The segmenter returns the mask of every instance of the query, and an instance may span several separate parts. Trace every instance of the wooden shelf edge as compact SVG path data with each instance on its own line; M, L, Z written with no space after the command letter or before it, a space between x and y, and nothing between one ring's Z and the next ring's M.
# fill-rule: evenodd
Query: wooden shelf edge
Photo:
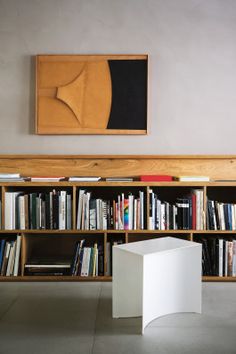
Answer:
M190 230L192 229L186 230L150 230L146 229L142 230L112 230L114 229L106 230L79 230L75 229L69 230L57 230L59 229L53 230L38 229L30 230L31 229L23 230L18 230L20 229L12 230L5 230L1 229L0 234L11 234L20 233L31 234L29 233L36 234L91 234L98 234L111 233L115 233L142 234L146 234L144 233L151 234L187 234L191 233L196 234L236 234L236 230Z
M61 282L91 282L89 281L98 282L108 282L112 281L112 277L110 276L87 277L75 276L14 276L9 277L7 276L0 276L0 282ZM236 282L236 277L228 277L208 276L203 276L202 279L203 282Z
M99 276L95 277L89 276L90 277L72 276L0 276L0 282L52 282L61 282L59 281L66 282L85 282L89 281L106 282L113 280L111 276Z
M236 277L227 277L211 276L203 276L202 278L203 282L236 282Z
M89 155L83 154L85 155L71 154L73 155L54 154L50 155L46 154L1 154L0 157L2 159L40 159L62 159L60 158L67 159L89 159L87 158L96 159L102 159L106 158L110 159L114 158L125 159L129 158L144 159L154 159L152 158L159 159L200 159L232 159L236 158L236 155L216 155L218 154L212 155L213 154L207 155L196 154L182 155L153 155L149 154L145 155L129 154L117 155L113 154Z

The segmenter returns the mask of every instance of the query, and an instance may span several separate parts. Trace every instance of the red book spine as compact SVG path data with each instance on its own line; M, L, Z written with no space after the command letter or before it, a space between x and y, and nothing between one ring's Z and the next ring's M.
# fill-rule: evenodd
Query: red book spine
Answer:
M141 175L140 177L140 181L147 182L164 181L173 181L173 177L168 175Z
M194 194L192 194L191 198L192 196L192 229L195 230L196 230L196 195Z

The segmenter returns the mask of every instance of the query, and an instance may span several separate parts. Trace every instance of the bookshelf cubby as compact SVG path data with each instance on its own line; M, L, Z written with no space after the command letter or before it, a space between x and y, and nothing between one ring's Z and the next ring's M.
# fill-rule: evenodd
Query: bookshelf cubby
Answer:
M9 155L2 155L0 159L0 171L4 173L19 173L23 176L54 176L58 175L67 177L71 176L130 177L135 177L133 182L107 182L103 180L96 182L69 182L65 181L57 182L0 182L1 218L0 240L15 242L17 235L21 235L21 249L18 276L13 276L0 275L0 281L110 281L112 277L112 245L160 237L170 236L198 242L214 242L222 239L224 245L228 245L236 236L236 220L234 225L228 225L228 229L209 229L208 200L212 200L222 204L236 204L236 168L235 170L236 156L113 156L73 156ZM53 192L58 194L62 191L71 196L71 224L67 229L34 227L5 229L6 205L6 199L7 193L20 193L24 195L34 194L42 196ZM143 214L144 222L142 228L133 225L131 229L115 229L114 225L104 229L77 229L77 221L80 189L90 193L91 198L108 201L112 207L114 200L118 202L118 197L123 195L126 200L131 195L138 199L140 198L140 190L143 194ZM155 193L160 200L174 205L178 199L189 196L195 190L200 190L202 194L202 229L191 228L183 229L151 229L150 220L150 214L151 192ZM72 264L77 243L84 239L87 247L98 246L99 271L96 276L88 276L72 275L69 269L45 274L32 272L26 266L35 259L51 258L65 261ZM208 175L213 182L138 182L138 176L146 174L191 175ZM236 281L236 277L228 275L223 272L222 277L213 273L203 275L203 281Z

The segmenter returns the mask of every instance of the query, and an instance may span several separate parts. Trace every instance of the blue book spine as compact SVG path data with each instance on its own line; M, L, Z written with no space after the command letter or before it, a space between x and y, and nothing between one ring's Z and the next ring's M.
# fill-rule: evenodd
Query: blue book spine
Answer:
M231 204L227 204L228 208L228 218L229 230L232 230L232 213Z
M1 239L0 246L0 272L1 270L3 259L4 252L5 246L5 242L7 241L3 239L2 241Z

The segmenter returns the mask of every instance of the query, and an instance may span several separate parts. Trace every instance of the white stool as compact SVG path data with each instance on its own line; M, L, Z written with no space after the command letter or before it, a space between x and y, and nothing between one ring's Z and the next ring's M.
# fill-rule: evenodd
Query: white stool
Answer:
M113 318L126 317L135 317L142 316L142 333L144 333L144 328L152 321L158 317L172 313L183 312L194 312L201 313L201 274L202 248L201 244L171 237L164 237L156 239L148 240L113 246L113 273L112 304Z

